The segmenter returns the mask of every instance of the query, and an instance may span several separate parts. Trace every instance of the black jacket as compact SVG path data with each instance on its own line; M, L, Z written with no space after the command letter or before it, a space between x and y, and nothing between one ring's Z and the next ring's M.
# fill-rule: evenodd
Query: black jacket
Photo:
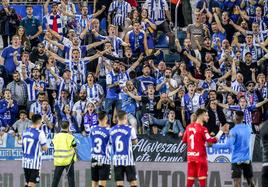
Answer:
M217 125L216 124L216 117L214 112L209 108L208 107L209 120L207 124L205 125L208 129L209 133L213 132L213 133L217 134L219 130L219 126ZM222 109L218 108L217 107L217 112L220 123L223 125L226 123L226 118L224 113Z
M17 27L18 27L20 22L19 19L18 15L16 14L15 9L8 7L8 8L11 13L10 15L7 15L4 9L2 8L0 11L0 34L3 35L7 35L11 36L15 34L16 32Z

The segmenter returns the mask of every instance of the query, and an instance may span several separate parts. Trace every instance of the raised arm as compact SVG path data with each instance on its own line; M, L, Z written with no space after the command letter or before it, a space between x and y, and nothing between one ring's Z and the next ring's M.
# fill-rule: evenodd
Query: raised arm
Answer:
M231 71L231 77L232 75L231 80L234 81L236 80L237 71L236 73L236 62L235 58L232 62Z
M177 37L175 40L175 44L178 52L180 53L182 50L182 48L178 39Z
M59 41L62 41L63 40L63 36L62 36L58 33L53 30L48 26L47 27L47 31L49 31L52 35L52 36L56 37Z
M231 19L229 22L230 26L231 25L237 30L243 34L244 35L246 35L246 30L239 25L235 24Z
M85 61L89 61L90 62L102 56L103 56L103 54L107 52L106 49L105 51L99 52L98 52L94 55L89 57L85 57L84 60Z
M45 51L49 53L49 55L50 55L54 58L60 62L64 64L65 63L65 59L50 51L51 50L47 50Z
M87 50L91 49L92 48L97 47L109 41L107 40L103 40L101 41L95 42L91 44L87 45Z
M190 72L187 74L187 77L192 81L198 84L199 82L199 80L193 77Z
M48 8L50 1L51 0L47 0L44 5L44 15L47 15L48 13Z
M106 8L106 6L102 5L102 8L96 12L94 11L93 17L95 18L102 14L105 10ZM95 2L96 0L93 1Z
M59 43L56 41L52 40L47 37L44 38L51 44L57 47L62 50L64 50L64 45Z
M183 54L196 65L197 68L200 68L201 64L201 62L196 58L191 55L186 51L184 51Z
M229 71L222 76L223 77L218 78L218 81L222 81L226 79L231 75L231 71Z
M143 58L143 53L141 53L139 57L131 66L128 70L131 71L135 70L138 65L139 65Z
M216 12L213 14L218 27L220 31L220 32L224 33L225 31L225 30L222 26L221 22Z
M141 101L142 99L142 97L138 95L136 95L128 91L125 92L129 95L129 96L137 101Z

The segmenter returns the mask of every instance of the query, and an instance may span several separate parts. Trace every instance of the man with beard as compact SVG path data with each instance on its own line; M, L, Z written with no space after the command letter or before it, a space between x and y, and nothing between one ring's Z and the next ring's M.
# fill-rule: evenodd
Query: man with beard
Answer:
M68 90L63 90L65 89L61 90L61 92L59 92L59 96L57 100L57 94L54 92L52 95L54 99L54 101L55 109L56 107L61 111L63 111L66 104L67 105L71 108L72 108L73 104L73 100L70 99L70 92L69 94Z
M107 93L105 103L105 110L107 114L111 113L112 109L112 107L115 103L116 107L116 110L120 110L122 104L120 99L119 101L119 94L121 90L121 87L120 82L123 81L123 77L121 76L120 69L120 63L116 61L113 64L113 69L110 73L106 75Z
M18 106L19 110L26 109L27 101L28 97L27 96L27 86L25 82L21 80L21 79L20 75L18 71L15 71L13 74L13 81L7 85L7 89L9 89L11 91L13 99L17 101Z
M245 55L245 60L244 62L240 62L239 65L240 70L244 78L244 83L247 83L248 81L252 81L252 74L253 72L251 71L257 69L257 64L252 62L252 54L251 52L247 52Z
M95 77L93 73L89 73L87 77L87 84L84 84L81 88L81 90L84 90L86 92L87 98L86 98L88 102L93 102L96 107L98 110L101 106L105 96L104 93L103 88L97 83L95 83Z
M30 102L34 102L37 98L38 93L42 91L46 91L47 83L41 80L41 74L39 69L35 68L34 67L31 71L32 79L27 76L26 67L25 63L22 67L22 77L24 81L25 81L27 85L28 97L28 101Z
M64 29L64 25L63 21L64 21L63 17L59 10L58 5L58 3L54 2L53 1L51 13L49 13L48 8L50 1L51 0L47 0L44 5L44 13L46 21L46 22L50 28L61 35L63 35L64 34L63 29Z
M137 76L137 81L138 79L141 83L142 89L144 93L147 89L149 85L154 85L155 87L156 83L156 80L152 77L150 75L151 71L150 66L146 65L144 65L143 68L142 73L143 71L143 75L138 77Z
M78 124L78 127L81 128L83 117L86 112L87 108L86 110L87 102L87 94L86 90L82 89L81 90L79 94L79 99L74 105L72 109L73 115L73 117L74 115Z
M103 55L107 51L103 51L98 53L94 55L89 57L81 58L81 54L79 49L73 49L72 52L71 60L67 60L50 51L48 51L51 56L52 56L61 63L66 65L66 68L70 70L72 75L72 79L76 84L80 88L84 83L85 85L86 77L86 71L87 73L86 65L96 59Z
M51 108L50 108L48 100L44 100L42 103L41 109L41 113L40 114L42 117L42 123L41 130L43 130L46 135L47 135L53 132L54 126L55 123L56 125L56 120L51 111Z
M181 54L182 59L185 63L187 67L187 68L193 75L196 66L200 67L200 65L199 61L196 65L196 60L193 60L198 58L196 58L197 56L195 50L192 48L193 44L190 38L185 38L184 41L184 46L183 44L184 48L183 49L179 49L179 51Z
M136 88L134 86L133 82L130 80L126 82L126 86L124 87L122 92L120 93L120 97L122 100L122 110L126 112L127 112L127 114L128 120L130 124L135 130L137 132L138 127L137 126L137 119L135 118L136 114L137 106L137 100L138 102L137 96L139 96L139 95Z
M37 50L35 47L30 54L30 61L35 64L38 68L39 69L43 69L41 68L45 67L45 63L48 61L48 57L45 52L45 44L41 43L40 42L37 46Z
M137 101L141 102L141 107L143 116L142 117L143 129L149 131L149 125L153 125L152 128L153 134L157 134L158 129L156 128L158 127L153 124L150 122L154 119L152 119L155 115L156 107L158 100L159 102L159 97L156 97L155 94L155 90L154 85L150 84L149 86L148 84L148 88L146 92L147 94L143 96L136 95L130 92L127 93L128 95Z
M20 24L21 25L25 28L25 33L26 35L29 39L31 43L31 47L36 47L39 42L39 40L38 38L41 33L42 35L42 28L41 24L39 20L33 16L33 9L32 5L26 5L26 12L27 16L23 18Z
M46 98L46 96L45 92L39 92L37 97L37 101L31 104L30 107L29 117L31 120L31 117L35 114L39 114L41 113L41 109L42 103Z
M166 68L165 72L165 76L160 78L160 79L157 80L156 92L157 91L159 91L160 95L162 93L168 93L173 91L178 87L177 82L176 80L171 77L172 76L172 72L171 68Z
M16 101L12 99L11 91L7 89L4 92L4 97L1 101L0 99L0 119L2 126L0 129L1 131L3 130L7 132L11 126L15 123L17 115L18 115L18 106Z
M81 41L79 37L75 36L74 36L71 41L71 45L63 43L64 44L59 43L56 41L52 40L48 38L45 38L48 42L56 46L64 52L65 59L68 60L72 60L73 56L72 55L73 50L79 50L80 54L79 58L84 57L86 56L86 52L92 48L99 46L107 42L107 40L100 41L87 45L80 45ZM61 36L60 36L60 38L65 38ZM63 41L62 39L59 41ZM50 31L50 29L47 30ZM52 31L51 33L53 33Z
M247 33L246 38L246 43L241 44L239 43L237 38L235 34L233 44L235 44L239 50L240 49L241 49L241 53L243 60L244 62L245 60L246 55L249 51L252 55L252 62L255 63L256 63L258 59L259 59L264 55L260 46L258 45L260 44L253 44L253 34L251 33Z
M211 54L211 55L213 58L214 60L217 56L217 51L213 48L211 46L211 41L209 37L205 37L204 39L203 46L201 48L201 52L200 50L202 62L203 62L207 61L205 60L207 53Z

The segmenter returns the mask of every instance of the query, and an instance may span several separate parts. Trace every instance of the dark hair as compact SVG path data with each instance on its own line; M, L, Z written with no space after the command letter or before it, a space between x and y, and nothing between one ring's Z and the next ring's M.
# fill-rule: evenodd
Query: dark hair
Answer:
M45 96L47 94L44 92L39 92L37 96L37 97L41 96Z
M33 123L37 123L38 121L42 119L42 116L39 114L34 114L31 118L31 119Z
M21 110L20 109L19 114L27 114L26 110Z
M26 6L26 10L28 8L32 8L32 5L31 4L27 4Z
M123 120L125 116L126 115L128 114L124 111L123 110L119 110L117 113L117 117L119 120Z
M243 122L244 116L244 112L242 111L236 111L235 114L236 122L239 123Z
M104 119L107 115L108 114L104 111L99 111L98 114L98 120L100 120L100 121Z
M67 121L62 121L61 126L62 129L68 129L69 127L69 122Z
M198 108L196 112L195 113L197 117L198 117L203 114L207 112L207 110L202 108Z
M137 77L137 73L134 71L130 71L129 74L130 79L135 79Z

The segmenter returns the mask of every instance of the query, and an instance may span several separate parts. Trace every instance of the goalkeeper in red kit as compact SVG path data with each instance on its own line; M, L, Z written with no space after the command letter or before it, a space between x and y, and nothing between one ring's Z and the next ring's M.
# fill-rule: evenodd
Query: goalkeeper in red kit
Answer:
M228 125L224 125L215 137L211 137L206 127L202 126L208 121L209 117L207 111L204 109L199 108L196 112L195 114L196 116L196 120L187 126L182 141L187 144L187 154L188 170L188 174L187 183L186 187L192 187L194 183L194 178L198 178L200 185L200 187L206 187L206 182L208 170L208 165L206 149L206 143L211 144L216 143L217 141L224 132L228 131Z

